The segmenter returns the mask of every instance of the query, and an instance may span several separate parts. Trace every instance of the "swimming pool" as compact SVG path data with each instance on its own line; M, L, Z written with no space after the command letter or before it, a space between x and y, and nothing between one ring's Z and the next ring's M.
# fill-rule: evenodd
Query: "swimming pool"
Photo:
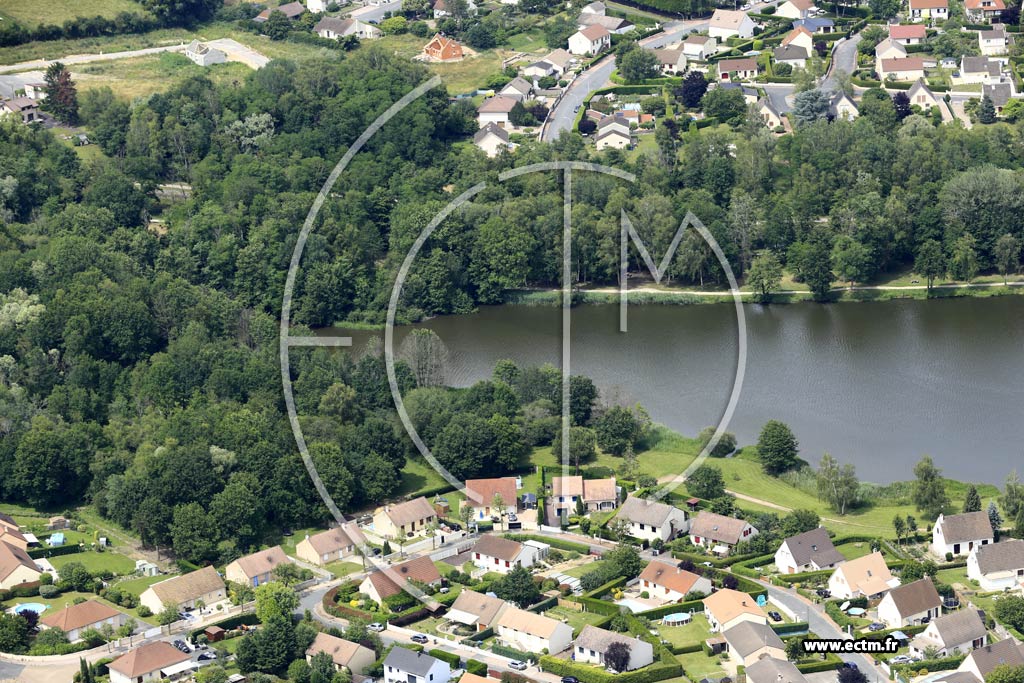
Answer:
M40 614L48 607L44 604L40 603L22 603L14 606L14 612L17 614L21 614L26 611L31 611Z
M651 607L645 603L627 598L624 598L617 601L616 604L627 607L630 612L635 613L642 612L651 609Z

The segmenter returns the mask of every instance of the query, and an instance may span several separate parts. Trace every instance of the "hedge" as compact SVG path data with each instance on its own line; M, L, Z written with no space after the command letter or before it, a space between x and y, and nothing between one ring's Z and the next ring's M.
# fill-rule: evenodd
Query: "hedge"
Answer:
M522 661L537 662L538 658L538 654L524 652L498 644L493 644L491 650L494 654L516 660Z
M543 536L527 534L505 534L504 537L514 541L523 542L529 540L537 541L568 552L576 552L584 555L589 554L590 550L589 546L571 541Z
M469 673L477 675L486 678L488 671L488 667L486 663L471 659L466 661L465 670Z
M704 612L704 605L702 601L698 600L696 601L674 603L655 608L638 613L637 616L643 617L652 620L660 619L667 615L677 612Z
M217 626L227 630L232 630L237 628L242 625L255 625L260 623L255 613L250 612L236 615L191 631L188 638L193 641L207 629L213 626Z
M553 596L543 600L529 607L528 611L536 613L541 613L557 605L559 598L558 596Z
M604 670L549 655L545 655L540 658L540 664L543 670L559 676L574 676L582 683L652 683L678 677L683 674L682 666L673 658L671 662L662 659L651 665L634 671L617 674L608 673Z
M703 650L704 643L700 642L695 642L684 645L677 645L667 646L671 652L675 655L699 652Z
M448 663L452 669L456 669L460 667L461 659L460 655L457 653L452 653L439 649L432 649L427 653L435 658Z
M831 671L835 670L840 665L841 661L835 654L829 654L825 660L800 663L796 665L797 669L803 674Z
M794 623L782 624L778 624L771 627L780 637L789 635L802 634L809 631L809 624L806 622L792 622Z
M782 575L775 577L782 582L791 585L796 583L815 582L819 579L824 579L831 576L835 570L825 570Z
M623 585L628 581L625 576L619 576L583 594L583 597L588 598L604 595L604 593Z
M891 668L896 673L901 673L908 678L917 675L917 672L924 671L932 672L943 671L947 671L957 669L966 657L963 656L938 659L924 660L904 665L896 665Z
M476 645L494 636L495 632L493 627L488 628L478 632L461 640L460 643L464 645Z
M623 612L623 607L596 598L588 597L579 597L574 599L574 602L584 605L587 611L593 612L605 616L615 616ZM642 615L646 616L646 611Z
M47 558L73 554L82 552L82 548L79 544L75 543L63 546L53 547L45 547L30 549L27 554L33 559Z

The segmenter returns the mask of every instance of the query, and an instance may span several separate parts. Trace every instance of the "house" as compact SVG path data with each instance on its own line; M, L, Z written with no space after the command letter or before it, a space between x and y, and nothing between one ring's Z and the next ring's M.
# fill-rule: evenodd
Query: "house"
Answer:
M512 97L521 101L525 101L533 95L534 89L533 84L521 77L517 76L508 83L499 91L499 95Z
M859 116L859 110L852 98L843 91L839 90L831 95L829 105L829 115L835 120L842 120L851 121L855 119Z
M606 7L604 3L599 1L596 1L584 6L581 11L584 14L598 15L602 16L606 14Z
M898 81L914 81L925 77L924 64L923 57L911 57L884 59L880 60L881 68L878 75L884 80L888 79Z
M517 567L530 567L538 562L538 548L496 535L482 535L472 549L472 560L475 566L481 569L503 574L507 574Z
M993 29L979 32L979 48L982 55L991 56L1006 54L1011 43L1011 40L1002 25L996 25Z
M948 0L909 0L910 17L915 20L939 22L944 21L949 18L948 4Z
M716 38L726 39L730 37L749 38L753 37L755 23L745 12L722 9L716 9L709 22L709 36Z
M616 483L614 478L584 480L581 475L562 477L552 477L550 506L554 516L564 517L576 513L577 501L581 501L585 512L615 509L618 496ZM617 116L606 116L598 121L597 138L613 129L629 137L629 124L624 118ZM627 140L623 146L629 145Z
M939 616L942 609L942 600L929 576L919 580L893 588L887 593L878 606L878 619L890 628L899 628L924 623Z
M340 526L306 537L296 545L295 555L299 559L321 567L327 564L339 561L355 554L358 544L364 540L358 526L351 523L345 523Z
M595 149L599 151L607 149L625 149L631 144L632 140L631 134L622 131L621 127L617 126L611 126L599 127L595 137Z
M305 651L306 661L310 662L315 654L326 653L330 655L334 664L335 671L346 671L351 674L364 675L376 660L376 655L373 650L362 645L321 632L316 635L313 642Z
M449 610L445 615L446 619L474 627L479 632L492 627L500 616L509 605L501 599L466 589L461 591Z
M682 41L682 48L685 56L700 61L705 61L717 52L717 42L713 37L705 35L690 34Z
M863 596L870 597L880 595L899 585L899 580L892 575L881 553L875 552L853 560L849 560L838 566L829 579L828 588L835 599L850 599Z
M477 520L484 520L501 515L514 514L517 510L517 490L515 477L500 477L502 478L472 479L466 481L466 498L462 505L470 505L474 510L473 518ZM503 128L499 116L489 116L486 123L493 123ZM500 510L492 509L492 505L499 496L503 504ZM505 143L509 138L505 132ZM525 83L524 79L516 79Z
M291 2L280 6L266 9L259 13L253 20L258 23L263 23L270 19L270 15L274 12L279 12L283 14L290 20L294 20L306 12L306 7L300 2Z
M618 505L618 487L614 477L595 479L583 479L583 499L587 513L614 510Z
M815 9L813 0L787 0L777 6L775 16L797 20L810 18Z
M768 625L752 621L741 621L721 634L726 642L728 655L737 665L746 667L765 657L780 659L786 659L785 646L778 634Z
M1001 591L1019 589L1024 585L1024 540L1015 539L976 547L972 550L967 560L967 574L969 578L978 581L982 591Z
M542 59L553 66L558 75L562 75L576 58L571 53L566 50L561 48L556 48Z
M376 570L367 575L360 585L359 592L368 596L378 604L383 604L387 598L401 593L405 589L406 581L434 586L441 584L441 577L435 565L429 556L420 556L392 566L382 570Z
M734 59L722 60L717 63L718 76L720 80L748 80L756 78L759 72L759 68L756 60L752 58L744 58L740 59Z
M320 14L326 12L328 3L327 0L307 0L306 2L307 8L311 13Z
M46 89L46 83L28 83L24 85L25 96L31 99L39 101L46 99L47 94ZM51 517L48 527L49 530L64 529L68 527L68 520L62 516ZM61 523L65 526L52 526L55 520L63 520L57 524Z
M662 48L653 50L660 70L664 74L671 75L685 71L687 63L686 55L680 46L675 48Z
M5 100L0 107L0 113L8 114L20 117L23 123L30 123L36 121L42 120L39 110L39 105L38 101L25 97L17 97Z
M652 541L659 539L663 541L671 540L681 533L685 533L689 527L686 512L673 506L632 496L627 498L615 517L629 523L628 535L641 540Z
M975 547L994 543L994 532L987 512L979 511L946 516L941 513L933 526L931 551L940 558L944 558L948 555L957 556L967 556Z
M829 34L835 32L835 21L829 18L819 17L815 17L793 21L793 28L804 27L813 34Z
M554 66L545 60L540 60L522 68L521 72L524 77L535 79L558 75Z
M748 540L757 535L758 530L744 520L720 515L707 511L701 511L690 523L689 535L693 544L709 548L717 555L723 556L728 554L731 549L741 541Z
M891 38L885 38L875 47L876 71L881 71L880 60L894 58L907 58L908 52L903 44Z
M1006 8L1004 0L965 0L965 8L967 16L971 21L991 21L995 19L999 19Z
M108 667L110 679L110 683L146 683L150 681L158 681L166 677L163 671L191 660L191 656L180 651L169 643L164 641L155 641L140 646L109 663Z
M578 28L582 29L589 26L598 25L603 27L613 34L622 34L627 33L635 29L635 25L630 21L624 18L609 16L589 14L584 13L580 15L577 21Z
M810 30L802 26L798 26L788 33L783 39L781 43L783 47L792 45L803 48L809 56L813 48L813 36Z
M223 63L227 61L227 56L225 52L210 46L197 40L193 40L185 50L185 56L197 65L205 67L214 64Z
M448 663L424 653L411 650L397 645L389 653L383 663L384 683L448 683L451 677L451 669Z
M891 24L889 27L889 38L895 42L904 45L922 44L925 40L927 36L924 24L911 24L907 25Z
M439 62L455 61L463 59L463 53L462 46L455 40L442 35L438 33L427 43L423 49L423 53L428 60Z
M704 606L704 610L712 632L723 632L744 621L749 621L767 625L768 617L758 604L755 598L748 594L730 589L721 589L702 600Z
M375 512L373 519L373 530L374 534L383 538L394 539L414 536L418 532L424 532L427 526L436 522L436 514L434 509L423 496L395 505L386 505Z
M954 76L954 82L967 84L976 83L988 83L999 82L1001 75L1001 65L999 61L982 56L962 56L958 76ZM962 548L960 554L967 554L970 550ZM933 528L933 542L932 549L935 549ZM937 519L936 528L939 526ZM977 513L965 513L969 514L979 514Z
M817 571L833 568L845 561L845 557L835 548L827 530L823 526L785 539L775 554L775 563L780 573L791 574L812 571Z
M610 32L601 25L592 25L578 31L568 38L568 51L575 55L595 55L610 47Z
M806 64L809 54L807 50L803 47L795 45L783 45L773 51L773 57L776 64L788 64L794 68L806 69Z
M986 644L987 630L984 623L977 610L966 608L942 616L930 622L924 631L911 641L910 652L923 657L927 650L934 648L938 658L943 658L964 655Z
M65 632L69 641L73 643L82 639L82 632L88 629L99 629L108 624L116 630L127 621L127 615L112 607L96 600L88 600L78 604L73 604L57 612L48 615L40 619L39 623L48 628L58 628Z
M687 595L698 593L705 595L710 595L712 591L712 585L710 580L692 572L681 569L677 566L655 559L650 562L639 576L639 583L641 590L649 593L653 598L660 599L666 602L678 602L684 600Z
M769 98L760 98L756 104L758 114L759 114L767 127L773 129L784 125L782 114L774 107Z
M150 609L153 614L158 614L171 605L176 605L178 609L190 610L196 608L200 602L206 606L211 606L226 599L227 595L224 581L211 565L201 569L155 583L142 592L139 598L140 603Z
M483 127L491 123L503 128L514 128L510 120L510 114L514 107L520 103L518 99L502 95L498 95L484 100L477 110L477 121L479 126ZM515 506L515 494L508 502Z
M987 95L992 102L997 112L1001 113L1003 108L1013 96L1014 92L1012 82L999 82L1001 83L983 84L982 92L983 96ZM26 534L27 537L32 535Z
M383 34L377 27L354 18L341 19L336 17L324 17L314 26L313 31L322 38L336 40L349 36L355 36L360 39L373 39L380 38Z
M6 526L0 524L0 542L5 543L11 546L27 551L29 546L29 542L27 538L16 525Z
M496 123L490 122L478 130L473 139L475 145L486 153L488 157L495 157L504 151L513 149L513 145L510 142L509 134L506 130ZM477 514L475 511L474 518L477 519ZM483 514L482 510L479 514Z
M941 101L928 87L923 79L918 79L914 84L907 92L911 105L916 105L920 107L925 111L935 106L939 106Z
M757 661L746 668L747 683L808 683L804 675L799 671L795 665L784 658L775 658L767 657Z
M654 660L653 646L649 643L638 638L600 628L587 624L583 628L573 644L573 659L577 662L606 666L605 655L610 646L615 643L621 643L629 649L630 656L624 671L632 671L652 664Z
M960 674L968 674L974 677L975 683L980 683L988 677L992 670L1000 666L1019 667L1024 665L1024 652L1021 645L1011 638L1007 639L973 650L964 660L957 669L956 673L940 678L939 683L946 681L956 681L956 683L966 683L968 679Z
M273 580L273 569L278 566L292 561L285 554L280 546L275 546L237 559L226 566L224 575L227 580L245 585L258 586Z
M39 580L41 572L36 563L32 560L24 549L0 541L0 589L10 589L21 584L35 582Z
M451 8L448 5L447 0L436 0L432 6L434 20L435 19L452 16ZM479 9L473 0L467 0L466 7L467 14L471 15L475 15Z
M510 606L498 617L496 630L497 638L504 645L525 652L539 653L545 650L551 654L557 654L569 648L572 644L573 628L567 624L557 620Z

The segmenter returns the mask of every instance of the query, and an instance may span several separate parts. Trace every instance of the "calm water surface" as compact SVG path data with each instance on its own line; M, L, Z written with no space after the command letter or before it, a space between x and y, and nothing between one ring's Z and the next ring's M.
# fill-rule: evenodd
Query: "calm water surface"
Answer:
M817 305L745 306L748 330L748 365L740 402L729 427L744 444L754 442L763 423L772 417L790 424L799 439L803 457L815 463L825 451L856 466L861 479L883 482L909 478L915 461L930 453L948 477L999 483L1011 469L1024 467L1024 297L1014 297ZM737 323L732 305L631 306L628 334L619 333L617 306L582 306L573 310L572 372L591 376L603 392L616 392L630 402L642 402L655 420L688 435L718 421L726 405L736 369ZM557 363L560 356L560 311L553 307L502 306L484 308L474 315L442 317L424 323L442 338L450 350L450 383L461 387L490 376L495 361L508 357L523 365ZM333 330L353 336L356 350L379 332ZM397 333L397 347L407 330Z

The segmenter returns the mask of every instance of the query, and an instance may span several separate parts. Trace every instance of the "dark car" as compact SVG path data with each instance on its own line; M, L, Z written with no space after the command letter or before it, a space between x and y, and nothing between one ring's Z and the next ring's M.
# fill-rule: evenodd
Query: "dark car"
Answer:
M460 531L462 530L462 526L458 523L454 522L449 522L448 525L451 530L456 531Z
M853 662L847 661L842 662L842 667L845 668L849 669L858 670L858 666Z
M882 630L886 627L883 623L876 622L869 624L868 630L873 632Z
M778 622L782 622L782 616L776 611L768 611L768 615L773 621Z
M579 680L574 676L566 676L561 678L561 683L579 683Z
M926 624L930 623L931 619L929 616L924 616L920 621L921 624Z
M831 597L831 592L827 589L816 589L816 593L820 598L826 599Z
M411 641L415 643L422 644L426 644L429 640L427 636L422 634L416 634L411 637Z
M215 660L217 657L216 653L212 652L202 652L197 658L197 660L202 661Z

